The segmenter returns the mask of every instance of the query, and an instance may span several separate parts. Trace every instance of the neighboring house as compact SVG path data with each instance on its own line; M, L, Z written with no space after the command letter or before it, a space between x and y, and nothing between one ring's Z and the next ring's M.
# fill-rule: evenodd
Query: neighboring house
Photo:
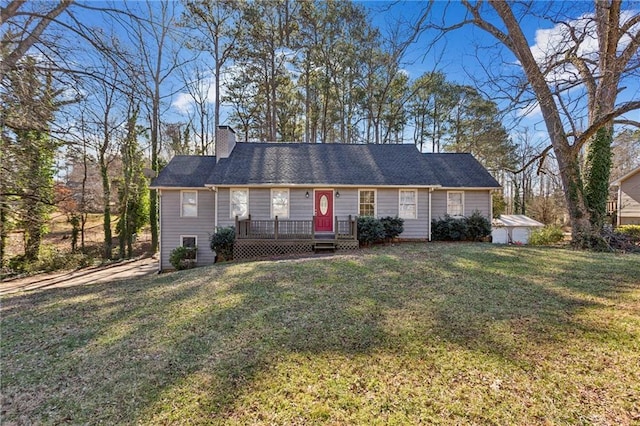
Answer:
M248 223L243 229L269 226L272 231L277 217L281 229L304 228L314 236L337 237L342 221L359 216L398 216L404 219L404 231L399 238L431 240L431 220L445 215L466 216L477 210L490 219L492 215L491 192L501 186L471 154L421 154L414 145L271 143L236 142L234 130L221 125L217 133L217 156L175 156L150 186L160 191L160 270L171 268L168 260L171 250L180 245L197 246L197 265L213 264L214 255L209 248L209 238L216 228ZM271 234L264 242L278 243Z
M613 182L612 186L617 187L617 217L616 226L631 224L640 224L640 166L632 171Z

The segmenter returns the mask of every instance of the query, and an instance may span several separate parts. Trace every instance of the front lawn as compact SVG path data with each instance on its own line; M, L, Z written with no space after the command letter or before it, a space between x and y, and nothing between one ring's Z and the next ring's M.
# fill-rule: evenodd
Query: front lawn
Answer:
M125 423L162 424L576 424L621 425L640 424L640 255L596 254L559 249L496 246L485 244L443 244L431 243L381 247L333 257L219 265L129 281L11 295L1 298L1 362L2 424Z

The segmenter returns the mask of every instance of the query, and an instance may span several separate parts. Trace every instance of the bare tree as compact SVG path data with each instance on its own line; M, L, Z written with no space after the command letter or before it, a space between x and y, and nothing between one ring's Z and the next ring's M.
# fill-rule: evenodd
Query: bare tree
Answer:
M212 85L210 76L205 68L202 64L197 63L189 69L181 69L180 73L189 97L195 106L187 112L189 118L189 122L195 137L200 143L200 147L198 151L203 155L210 154L211 141L210 138L211 133L210 118L210 102L209 95Z
M39 10L30 2L23 0L12 0L4 7L0 7L0 23L8 27L8 31L4 32L2 43L9 46L8 52L4 55L0 64L0 81L4 79L7 73L16 67L18 63L34 45L42 43L42 36L49 25L72 4L74 0L63 0L59 2L44 4L45 9Z
M623 118L624 114L640 108L640 100L624 100L619 95L624 89L620 83L638 71L638 49L640 45L640 15L636 12L622 13L620 0L595 1L593 12L578 19L563 19L559 9L562 5L545 4L542 11L533 10L537 3L509 3L502 1L475 2L462 0L468 14L464 20L452 26L438 27L443 30L452 30L467 24L474 25L490 34L516 57L522 73L540 108L558 164L572 226L574 243L590 245L597 236L599 212L606 208L606 186L608 182L612 126L617 121L639 125ZM545 18L561 26L566 33L562 43L557 43L543 58L537 57L532 50L517 16L527 16L528 14ZM586 126L580 126L576 119L576 106L567 104L572 88L585 87L587 102ZM593 33L597 39L597 49L586 49ZM588 144L588 162L581 164L581 152ZM522 94L522 86L503 89ZM603 184L605 188L604 200L602 196ZM572 97L577 103L581 99Z
M150 144L151 168L155 173L159 172L159 156L161 149L162 106L164 101L173 95L172 91L165 90L165 85L173 74L184 62L180 57L179 51L172 43L171 33L177 28L178 20L177 4L168 0L163 0L158 2L147 0L145 9L138 14L130 12L131 19L129 23L130 36L132 44L138 49L140 65L139 73L131 78L140 82L142 93L144 98L143 105L147 110L150 130ZM150 197L151 250L156 251L158 247L158 203L157 190L151 189Z
M212 0L200 1L186 0L185 4L186 8L183 21L185 25L195 31L198 35L191 43L192 47L198 50L209 52L213 60L213 64L211 68L214 80L214 130L220 125L220 111L222 76L223 68L230 58L235 45L239 30L238 22L240 11L239 3L231 0Z

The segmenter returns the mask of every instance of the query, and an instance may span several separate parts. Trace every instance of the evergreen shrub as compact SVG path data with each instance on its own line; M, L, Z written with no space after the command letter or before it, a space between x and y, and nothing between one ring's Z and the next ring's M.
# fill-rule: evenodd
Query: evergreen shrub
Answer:
M549 225L542 228L534 230L531 234L529 241L529 245L548 245L557 243L563 240L564 237L562 229L558 226L549 226Z
M193 268L196 264L195 259L195 255L198 248L192 248L180 246L172 250L170 254L170 262L173 267L177 270L181 270Z
M467 239L474 241L480 241L487 237L491 234L491 223L488 218L484 217L478 210L475 210L470 217L466 218L467 222Z
M388 216L386 217L380 218L380 221L383 226L385 233L385 239L388 241L392 240L400 235L404 230L403 226L405 220L396 216L394 217Z
M384 226L380 220L369 216L364 216L362 217L358 217L357 222L357 226L358 238L360 245L368 246L376 242L383 241L386 235Z
M235 240L235 227L232 226L220 228L215 233L211 235L210 242L210 249L215 252L218 261L233 260L233 248Z
M461 217L453 217L447 214L445 214L444 218L434 219L432 221L432 239L438 241L462 241L467 239L468 231L468 223L467 218Z

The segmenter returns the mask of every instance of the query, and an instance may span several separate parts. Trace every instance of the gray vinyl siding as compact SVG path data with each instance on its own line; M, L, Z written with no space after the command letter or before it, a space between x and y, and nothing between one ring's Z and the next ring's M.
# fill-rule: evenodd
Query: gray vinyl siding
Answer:
M293 220L309 220L313 215L313 209L314 197L313 188L289 188L289 218ZM309 198L306 198L307 191L309 194Z
M376 207L376 211L377 217L397 216L399 211L399 189L389 189L386 188L382 189L378 189L377 192Z
M432 209L432 219L436 219L443 218L447 212L447 190L434 190L431 195Z
M270 201L271 195L270 188L249 188L249 213L253 219L259 220L270 219L270 208L271 210Z
M464 213L465 216L470 216L477 209L484 217L489 217L490 213L490 208L491 198L490 191L486 190L472 190L470 191L466 191L464 196L465 200L464 205L465 212Z
M491 205L491 196L489 190L470 190L457 189L449 191L464 191L464 216L469 216L476 210L486 217L489 217ZM437 190L432 193L432 218L434 219L443 218L447 212L447 190Z
M620 225L631 224L640 224L640 172L638 172L621 183L620 190Z
M181 217L181 190L161 190L160 206L161 212L160 219L161 241L161 248L160 270L173 269L169 261L170 254L173 249L181 245L181 236L197 236L198 251L197 256L197 265L200 266L214 263L214 256L209 247L209 236L213 232L215 223L214 212L214 192L207 190L198 190L198 217Z
M337 190L340 194L340 198L335 198L334 213L339 219L346 219L350 214L353 218L358 215L358 188L337 188Z
M417 239L429 239L429 191L425 189L418 190L417 201L418 202L417 209L417 219L404 219L404 230L400 237L402 238ZM398 211L399 209L399 189L398 192L397 197Z
M235 219L230 217L230 188L219 188L217 192L218 200L218 227L226 227L235 225Z

